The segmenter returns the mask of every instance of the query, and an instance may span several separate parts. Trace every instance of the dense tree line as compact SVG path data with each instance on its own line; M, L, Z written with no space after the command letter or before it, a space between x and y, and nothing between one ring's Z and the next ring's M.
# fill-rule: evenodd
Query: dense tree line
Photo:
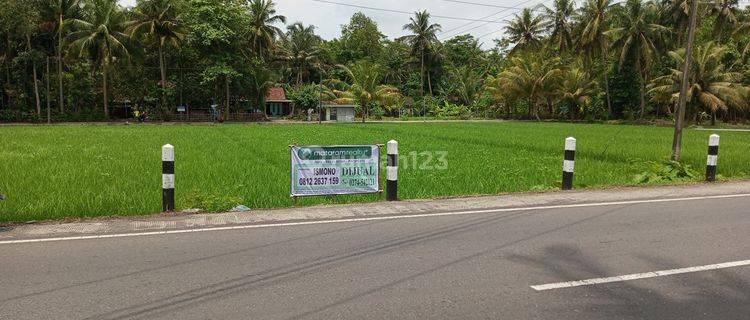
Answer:
M114 0L0 0L0 54L1 80L0 121L37 121L45 119L48 107L54 120L101 120L114 117L112 112L126 104L168 119L183 104L199 109L216 103L224 113L265 113L265 96L271 86L283 85L296 106L290 117L317 106L320 99L357 105L360 117L405 115L466 118L475 117L530 119L610 119L669 118L674 111L680 87L690 0L586 0L582 4L569 0L554 0L550 6L525 7L505 24L503 38L495 40L491 49L484 49L478 38L465 34L440 41L442 27L425 10L404 21L405 36L391 40L382 34L376 21L358 12L341 29L341 36L328 42L317 35L315 26L287 20L271 0L139 0L134 8L123 8ZM747 58L750 53L750 11L739 7L737 0L700 0L698 30L689 84L688 113L692 121L740 121L747 118L750 95Z

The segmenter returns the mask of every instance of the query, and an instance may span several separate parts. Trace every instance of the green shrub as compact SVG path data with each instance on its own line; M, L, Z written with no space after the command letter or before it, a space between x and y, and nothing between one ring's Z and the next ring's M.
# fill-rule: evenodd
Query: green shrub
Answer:
M674 182L696 180L700 174L689 165L675 161L651 161L646 162L647 170L635 176L634 181L638 183Z

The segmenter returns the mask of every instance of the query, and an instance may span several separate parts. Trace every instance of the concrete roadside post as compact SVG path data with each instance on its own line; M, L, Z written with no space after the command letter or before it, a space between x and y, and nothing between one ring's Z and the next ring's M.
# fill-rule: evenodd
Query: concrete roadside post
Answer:
M175 179L174 175L175 171L174 164L174 146L167 144L162 147L162 179L163 187L162 194L163 212L172 212L175 208L175 195L174 188Z
M708 155L707 162L706 177L706 181L710 182L714 182L716 180L717 166L718 155L720 139L720 136L716 134L712 134L709 139Z
M386 193L386 197L387 201L397 201L398 199L397 185L398 171L398 141L392 140L387 143L387 176Z
M576 139L572 137L568 137L565 141L565 147L563 167L563 173L562 190L571 190L573 187L574 165L576 145Z

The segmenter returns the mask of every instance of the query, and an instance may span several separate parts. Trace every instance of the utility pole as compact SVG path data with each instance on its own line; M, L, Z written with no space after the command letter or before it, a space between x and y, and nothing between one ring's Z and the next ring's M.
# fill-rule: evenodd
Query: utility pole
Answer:
M682 133L685 118L687 98L690 75L690 72L696 25L697 21L697 6L698 0L692 0L690 10L690 19L689 24L688 37L686 46L681 87L676 113L675 128L672 151L672 155L671 159L674 161L679 161L681 155Z

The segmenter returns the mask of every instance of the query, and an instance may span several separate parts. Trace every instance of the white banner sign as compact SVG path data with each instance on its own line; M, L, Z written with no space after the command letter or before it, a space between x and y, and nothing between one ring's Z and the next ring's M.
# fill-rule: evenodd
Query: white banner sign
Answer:
M380 148L376 145L357 145L353 146L291 146L291 196L330 195L369 193L376 193L380 191L379 168Z

